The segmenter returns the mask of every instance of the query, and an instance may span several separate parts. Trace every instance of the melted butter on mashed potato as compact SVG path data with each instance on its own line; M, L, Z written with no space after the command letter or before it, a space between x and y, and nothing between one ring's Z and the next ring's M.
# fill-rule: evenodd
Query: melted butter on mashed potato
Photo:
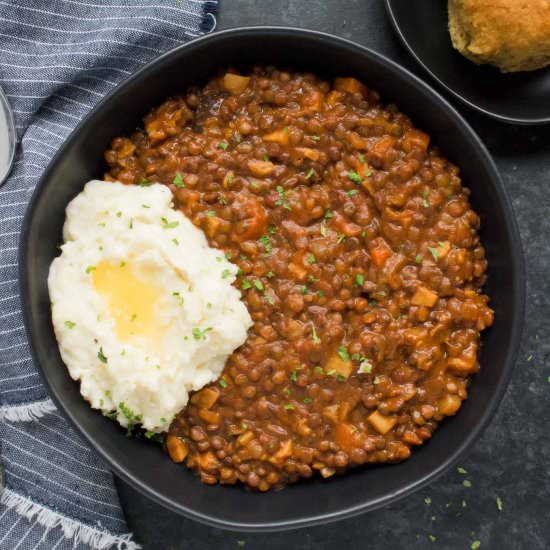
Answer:
M54 327L62 357L73 379L80 381L82 395L92 406L114 417L125 428L139 423L147 430L155 432L165 431L176 413L188 403L188 392L199 389L219 377L230 354L245 341L247 330L253 323L233 283L238 268L226 260L221 252L209 247L203 233L180 212L173 209L170 189L159 184L143 187L91 180L67 208L62 253L51 265L48 281Z

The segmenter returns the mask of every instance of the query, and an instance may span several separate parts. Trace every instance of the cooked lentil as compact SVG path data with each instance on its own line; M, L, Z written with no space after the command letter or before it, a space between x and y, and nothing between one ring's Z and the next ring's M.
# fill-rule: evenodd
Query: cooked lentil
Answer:
M492 324L493 314L482 291L487 265L477 232L480 220L468 203L468 190L462 187L458 169L429 145L430 138L393 105L383 106L377 93L353 78L337 78L332 85L312 75L258 67L248 77L229 73L154 108L131 138L117 137L105 155L109 168L105 179L143 185L156 180L170 186L177 205L241 270L236 283L255 323L245 344L230 357L221 380L195 393L171 425L165 448L173 460L197 471L204 483L234 484L239 481L262 491L320 473L324 478L364 463L399 462L430 437L443 417L456 414L466 396L470 376L479 369L477 358L481 330Z

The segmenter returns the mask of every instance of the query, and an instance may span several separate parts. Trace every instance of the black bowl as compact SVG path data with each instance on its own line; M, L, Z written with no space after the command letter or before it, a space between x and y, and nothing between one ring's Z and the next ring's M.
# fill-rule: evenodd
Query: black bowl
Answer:
M487 65L476 65L453 48L448 28L447 0L415 0L414 4L409 0L385 0L386 8L395 31L409 52L428 74L442 86L470 107L503 122L521 124L550 124L550 67L533 71L513 73L503 73L493 66Z
M119 476L157 502L197 520L219 527L243 530L279 530L327 522L383 506L427 484L454 464L487 425L501 398L511 374L519 342L524 308L524 284L522 252L511 207L491 158L478 137L451 106L419 79L389 60L361 46L330 35L296 29L280 28L245 28L222 32L195 40L158 58L118 86L86 117L62 147L40 180L25 218L20 248L20 281L27 329L36 361L58 406ZM61 361L50 318L50 305L46 282L48 270L61 242L65 207L89 179L101 177L105 169L103 153L113 137L133 131L149 108L191 85L202 85L221 68L250 65L256 62L269 63L312 71L322 76L353 75L380 91L386 102L393 101L437 142L444 153L461 167L464 181L472 190L471 202L482 219L481 236L485 245L490 268L487 289L497 316L493 327L484 333L480 373L475 377L469 397L458 415L444 423L429 443L414 450L410 459L400 464L358 469L330 480L315 479L266 494L254 494L239 487L205 486L186 468L173 464L158 446L145 440L130 439L112 422L88 406Z

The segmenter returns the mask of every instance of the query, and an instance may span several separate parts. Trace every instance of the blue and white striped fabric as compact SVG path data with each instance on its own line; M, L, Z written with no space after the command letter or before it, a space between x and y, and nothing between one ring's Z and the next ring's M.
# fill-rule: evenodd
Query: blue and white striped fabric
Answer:
M18 135L18 149L12 174L0 191L0 444L5 486L0 497L0 550L87 548L138 548L129 535L111 474L90 448L75 434L55 408L33 365L22 322L17 275L17 250L20 227L27 203L40 176L53 155L83 116L112 88L151 59L191 38L212 30L215 25L216 0L11 0L0 0L0 83L14 108Z

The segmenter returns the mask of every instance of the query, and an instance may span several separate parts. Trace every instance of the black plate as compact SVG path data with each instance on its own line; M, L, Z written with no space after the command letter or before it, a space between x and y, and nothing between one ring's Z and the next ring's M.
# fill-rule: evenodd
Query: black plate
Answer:
M501 73L497 68L487 65L477 65L466 58L453 48L448 29L447 0L385 0L386 8L395 31L413 57L437 82L469 106L503 122L525 124L542 124L550 122L550 67L531 72Z
M211 525L242 530L277 530L327 522L385 505L427 484L454 464L487 425L502 396L513 369L523 319L524 301L523 259L513 213L494 165L484 145L457 112L427 85L386 58L353 43L329 35L296 29L263 27L231 30L200 38L166 54L143 68L110 93L79 125L50 164L36 190L25 218L20 247L20 280L26 324L35 358L58 406L119 476L154 500L188 516ZM485 332L481 360L483 367L471 387L470 396L457 416L446 421L427 444L414 450L410 459L400 464L358 469L326 481L315 479L266 494L254 494L239 487L203 486L193 473L171 462L159 447L145 440L130 439L112 422L87 406L61 360L51 323L49 298L46 283L48 270L61 242L65 207L89 179L102 176L105 169L103 153L113 137L131 132L150 108L191 85L200 85L227 66L248 66L256 62L271 63L312 71L329 78L339 75L354 75L379 90L386 101L394 101L430 134L446 155L461 166L465 183L472 188L471 200L482 220L481 236L487 251L490 278L487 286L497 318L493 327Z

